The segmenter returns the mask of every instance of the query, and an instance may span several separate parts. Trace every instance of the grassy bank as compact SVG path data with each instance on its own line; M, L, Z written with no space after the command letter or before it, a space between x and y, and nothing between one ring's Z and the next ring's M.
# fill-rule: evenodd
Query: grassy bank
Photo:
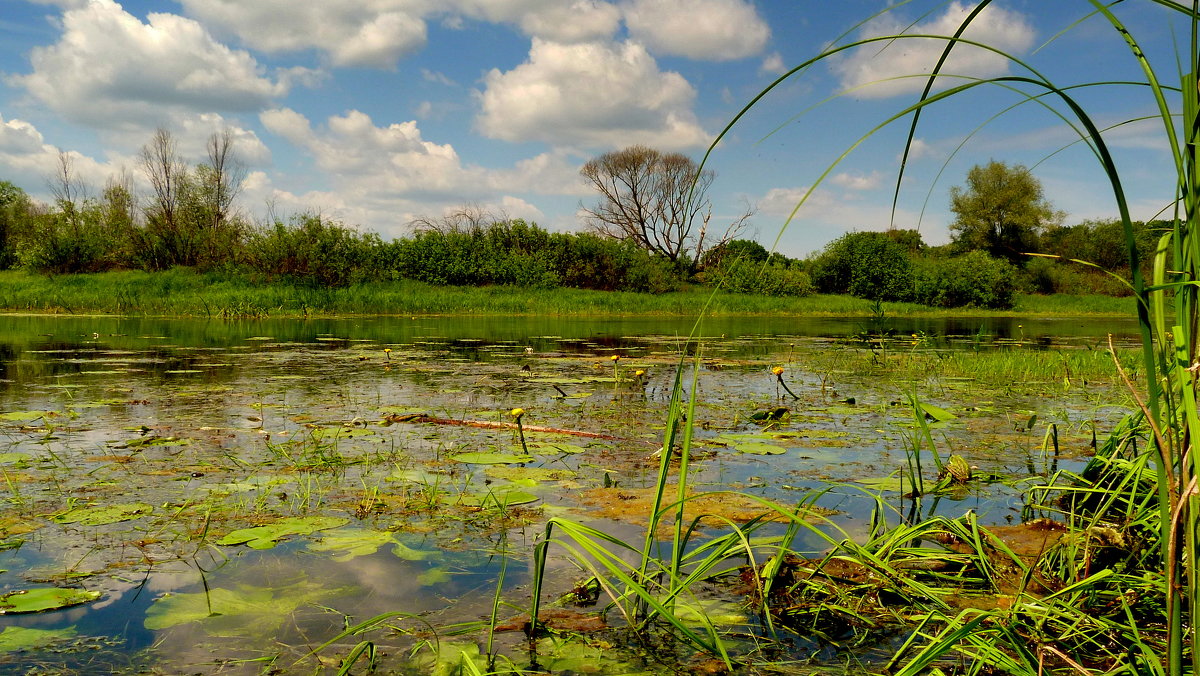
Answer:
M435 286L413 281L375 282L334 289L254 280L247 276L176 269L162 272L125 271L90 274L48 276L18 271L0 271L0 310L76 314L92 313L167 316L238 317L276 317L354 314L386 315L427 314L610 315L694 315L713 293L706 289L660 294L596 291L564 288L542 289L502 286L480 287ZM717 292L709 308L716 315L788 314L814 316L870 316L873 312L872 302L848 296L818 295L796 299ZM1013 314L1060 315L1100 314L1127 315L1133 311L1132 299L1101 296L1019 296ZM997 314L997 310L935 309L908 303L886 303L882 306L888 316Z

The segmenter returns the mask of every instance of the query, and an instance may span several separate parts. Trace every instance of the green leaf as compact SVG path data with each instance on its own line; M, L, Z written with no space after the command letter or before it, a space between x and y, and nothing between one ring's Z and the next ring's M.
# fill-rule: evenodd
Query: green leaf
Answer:
M939 422L943 422L956 419L956 416L941 408L924 402L918 402L918 404L925 414Z
M322 588L306 580L301 581L276 589L248 587L240 587L236 589L214 588L206 592L168 594L156 600L147 611L144 626L150 630L158 630L198 621L207 633L214 636L242 637L272 637L299 607L353 591L348 587L330 589Z
M28 422L45 417L57 415L57 412L49 411L34 410L32 411L16 411L5 413L0 413L0 421L19 422Z
M0 596L0 614L33 613L59 609L87 603L100 598L101 593L97 591L52 587L43 587L9 592Z
M343 562L362 556L375 554L382 546L391 544L393 554L402 559L412 561L424 560L434 556L436 552L414 550L396 540L396 533L356 528L346 528L324 533L319 541L309 543L308 549L312 551L336 553L332 560Z
M72 638L78 633L74 626L58 629L47 630L32 628L10 626L5 628L0 634L0 652L9 652L41 649L49 646L54 643Z
M143 503L127 503L96 507L79 507L54 515L51 520L61 524L75 524L87 526L98 526L132 520L153 512L153 506Z
M787 449L781 446L760 442L744 442L731 445L734 449L742 453L760 455L776 455L786 453Z
M912 488L911 482L902 482L901 477L876 477L874 478L861 478L853 479L853 481L875 490L901 492L906 487L911 490Z
M254 549L270 549L280 540L291 535L307 535L315 532L339 527L349 522L347 518L314 516L312 517L298 517L282 519L272 524L235 530L215 542L219 545L234 545L245 544Z
M533 456L524 454L497 453L495 452L469 452L453 455L450 459L458 462L476 464L512 464L530 462L534 460Z

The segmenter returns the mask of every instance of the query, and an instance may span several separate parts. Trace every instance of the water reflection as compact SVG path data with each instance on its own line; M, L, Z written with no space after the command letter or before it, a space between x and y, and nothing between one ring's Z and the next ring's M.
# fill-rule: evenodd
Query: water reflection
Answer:
M262 662L231 663L280 655L275 667L284 668L352 622L395 610L422 615L433 625L477 620L488 611L501 556L509 556L506 587L519 603L534 535L548 514L589 519L607 502L633 504L634 493L653 484L674 373L693 323L683 319L402 318L232 322L144 319L16 316L0 325L0 467L6 506L0 513L0 582L5 592L49 583L101 590L105 597L95 604L34 615L0 617L0 627L74 628L78 638L64 654L1 658L14 670L37 661L97 674L144 659L165 669L258 673ZM966 455L981 471L1045 474L1044 425L1060 424L1066 450L1086 454L1085 428L1117 417L1095 384L996 390L926 372L899 383L887 371L899 356L961 350L1080 351L1110 332L1132 341L1136 327L1111 320L917 319L867 326L862 319L714 319L703 325L698 363L688 360L683 381L697 377L697 463L693 486L732 488L792 505L810 490L841 484L822 499L850 533L866 528L871 514L854 480L886 477L905 462L913 417L905 395L911 391L959 414L938 433L942 451ZM348 518L377 548L353 552L315 547L330 535L287 536L272 550L219 546L214 540L232 530L308 513ZM994 484L925 507L976 510L984 521L1001 522L1019 510L1019 486ZM121 522L63 526L49 517L71 508L136 502L152 506L152 512ZM524 451L504 412L526 408L526 425L567 432L529 432L534 461L521 463L474 462ZM165 599L212 599L215 592L223 609L183 622L163 623ZM633 542L639 538L645 511L613 509L598 525ZM773 426L751 420L752 413L788 406L787 421ZM769 368L783 363L798 401L779 392ZM569 587L577 569L556 558L555 581ZM496 495L525 495L533 501L499 502Z

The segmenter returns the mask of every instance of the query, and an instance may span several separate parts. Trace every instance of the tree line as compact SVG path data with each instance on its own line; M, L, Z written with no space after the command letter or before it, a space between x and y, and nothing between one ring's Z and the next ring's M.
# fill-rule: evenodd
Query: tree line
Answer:
M578 233L551 233L535 224L472 208L412 222L413 235L388 241L315 212L252 223L234 206L245 175L229 132L210 136L203 161L191 167L182 160L171 133L159 129L139 154L138 169L150 191L139 195L128 172L110 179L97 196L78 178L70 154L60 153L56 173L50 180L51 204L39 203L10 182L0 180L0 269L19 268L53 274L128 269L158 270L183 266L326 286L403 279L446 285L509 285L662 292L700 283L742 293L799 296L815 292L849 294L875 300L911 301L935 306L1008 307L1016 291L1121 294L1124 289L1112 277L1028 253L1091 261L1114 273L1128 272L1123 233L1118 221L1092 221L1068 227L1044 197L1040 183L1024 168L993 161L970 170L966 185L951 190L952 243L939 247L927 247L917 232L908 230L850 232L803 261L786 257L740 236L754 212L749 206L730 223L714 228L708 190L715 176L684 155L635 146L602 155L585 164L580 173L597 190L597 203L584 209L589 229ZM1152 251L1159 223L1139 223L1134 226L1143 255Z

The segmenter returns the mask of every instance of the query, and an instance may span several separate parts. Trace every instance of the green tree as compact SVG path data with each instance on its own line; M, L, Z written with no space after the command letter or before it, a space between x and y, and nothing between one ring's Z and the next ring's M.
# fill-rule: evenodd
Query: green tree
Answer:
M1024 166L1008 164L992 160L985 165L977 165L968 172L966 187L955 186L951 190L951 209L957 218L950 228L955 249L961 252L980 250L1022 266L1027 258L1024 254L1037 250L1039 236L1044 229L1060 221L1062 217L1044 197L1041 184Z
M6 181L0 181L0 270L12 267L17 261L16 247L22 232L28 230L32 203L24 191L13 183Z
M912 264L906 248L886 233L869 231L848 233L828 244L824 250L809 262L809 272L813 282L822 293L844 293L873 300L897 301L908 299L912 293Z

